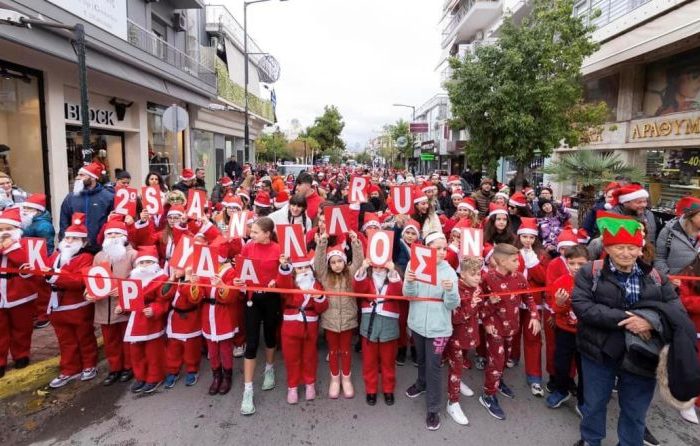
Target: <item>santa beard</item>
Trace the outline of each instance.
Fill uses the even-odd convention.
[[[310,271],[298,274],[296,274],[295,281],[298,288],[302,290],[307,290],[312,289],[315,281],[313,271]]]
[[[74,182],[73,189],[73,193],[75,196],[79,196],[83,190],[84,190],[85,186],[82,180],[76,179]]]
[[[160,268],[159,264],[155,263],[150,265],[144,266],[137,266],[133,268],[130,274],[130,278],[135,279],[141,280],[144,286],[150,283],[154,278],[162,273],[162,269]]]
[[[68,263],[82,248],[83,244],[79,242],[75,242],[69,243],[66,240],[62,240],[59,244],[58,248],[60,253],[60,265],[64,265]]]
[[[124,236],[113,238],[105,238],[105,239],[102,245],[102,249],[105,253],[108,259],[112,262],[118,261],[122,259],[126,256],[127,249],[125,244],[126,242],[126,237]]]
[[[35,216],[35,214],[31,213],[23,213],[25,212],[21,213],[21,225],[23,229],[25,229],[31,225]]]

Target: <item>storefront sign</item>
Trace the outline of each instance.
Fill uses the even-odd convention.
[[[127,40],[127,11],[126,0],[47,0],[51,3],[87,21],[91,24],[115,35],[124,40]]]
[[[672,140],[696,138],[700,138],[700,114],[685,114],[674,117],[646,120],[632,121],[630,128],[629,141],[650,140]]]
[[[90,123],[106,126],[114,126],[117,121],[116,114],[114,110],[97,109],[89,108],[89,115]],[[64,112],[66,120],[79,121],[81,120],[80,106],[76,104],[64,103]]]

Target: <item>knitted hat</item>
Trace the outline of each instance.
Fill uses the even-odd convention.
[[[381,224],[378,217],[376,213],[372,212],[365,212],[364,219],[364,223],[361,229],[363,231],[370,227],[374,227],[378,229],[381,229]]]
[[[412,219],[409,219],[405,224],[403,228],[401,233],[402,235],[409,229],[414,229],[416,233],[420,234],[420,225],[416,220]]]
[[[428,201],[428,197],[426,196],[424,192],[421,188],[417,186],[414,190],[413,193],[413,200],[414,204],[425,201]]]
[[[328,261],[334,256],[339,256],[346,264],[347,262],[347,257],[342,246],[343,245],[337,245],[329,248],[327,252],[326,257]]]
[[[151,246],[140,246],[137,252],[137,255],[134,261],[134,265],[142,261],[147,261],[149,260],[157,263],[159,262],[157,250],[156,246],[149,245]]]
[[[74,213],[71,218],[71,225],[67,227],[64,233],[64,237],[71,237],[88,238],[88,231],[85,225],[85,221],[86,217],[84,213]]]
[[[295,252],[290,258],[290,262],[293,267],[313,266],[314,257],[314,252],[312,251],[303,256],[297,256]]]
[[[557,238],[557,243],[556,247],[558,251],[560,248],[574,246],[578,245],[578,237],[571,228],[562,230]]]
[[[614,192],[614,197],[618,203],[625,203],[636,199],[643,198],[648,198],[649,196],[648,192],[639,184],[628,184],[622,187],[621,187]]]
[[[522,192],[516,192],[510,197],[508,201],[509,205],[516,207],[526,207],[527,205],[527,200],[525,196]]]
[[[517,235],[526,234],[537,236],[539,232],[538,231],[537,219],[533,218],[521,217],[521,223],[517,231]]]
[[[473,212],[476,212],[476,201],[470,197],[466,197],[458,204],[457,209],[464,208],[465,208]]]
[[[183,181],[188,181],[193,180],[196,178],[195,174],[193,170],[189,168],[184,168],[181,173],[181,176],[180,176]]]
[[[24,207],[30,208],[38,210],[42,212],[46,210],[46,196],[43,194],[37,194],[39,193],[30,195],[27,199],[22,205]]]
[[[104,234],[106,235],[112,233],[116,233],[121,235],[128,236],[128,233],[126,225],[123,221],[118,220],[114,219],[107,222],[104,226]]]
[[[172,205],[169,209],[166,216],[175,215],[181,216],[185,214],[185,210],[184,206],[180,205]]]
[[[20,209],[16,207],[14,208],[10,208],[6,209],[0,213],[0,224],[6,224],[14,226],[19,228],[22,225],[20,213]]]
[[[78,172],[80,174],[86,175],[94,179],[98,179],[105,173],[103,164],[96,162],[94,162],[80,168]]]
[[[223,176],[219,181],[220,185],[224,187],[229,187],[233,185],[233,181],[227,176]]]
[[[679,217],[683,215],[688,217],[700,211],[700,199],[695,197],[687,196],[683,197],[677,201],[675,209],[675,214]]]
[[[289,203],[290,198],[288,192],[284,190],[281,190],[274,198],[273,203],[275,208],[279,209]]]
[[[480,185],[487,184],[493,185],[493,180],[491,178],[485,177],[487,178],[482,178]]]
[[[499,214],[508,215],[508,211],[506,207],[495,203],[490,203],[489,206],[489,212],[488,217],[494,216]]]
[[[596,223],[602,236],[603,246],[609,246],[619,244],[629,244],[642,247],[644,243],[643,230],[642,224],[633,218],[598,210],[597,215]]]
[[[264,191],[258,191],[255,197],[254,204],[254,205],[260,207],[264,207],[266,208],[271,207],[271,201],[270,197],[268,193]]]

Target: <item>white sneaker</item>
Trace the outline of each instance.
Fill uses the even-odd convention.
[[[532,395],[536,396],[537,397],[543,397],[544,395],[544,391],[540,383],[532,383],[530,387]]]
[[[691,423],[695,424],[699,424],[699,420],[695,409],[696,408],[691,406],[690,408],[680,411],[680,414],[683,419]]]
[[[97,373],[97,368],[93,367],[93,368],[84,369],[81,374],[80,380],[83,381],[87,381],[91,380],[96,377]]]
[[[79,374],[71,375],[60,375],[52,380],[49,384],[50,389],[51,388],[59,388],[64,386],[67,384],[71,381],[81,376],[80,372]]]
[[[447,412],[456,423],[462,425],[468,425],[468,420],[466,416],[463,412],[459,403],[451,403],[447,402]]]
[[[470,397],[474,396],[474,393],[472,389],[466,384],[462,381],[461,383],[460,381],[460,393],[465,396]]]
[[[233,350],[233,357],[236,358],[240,358],[244,356],[245,352],[245,346],[235,346]]]

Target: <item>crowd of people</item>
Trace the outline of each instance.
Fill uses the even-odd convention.
[[[520,379],[507,371],[522,361],[530,392],[553,410],[575,397],[574,410],[582,417],[580,445],[599,445],[605,436],[607,403],[615,390],[622,407],[617,430],[622,445],[658,444],[644,424],[656,385],[655,368],[631,353],[641,344],[657,363],[662,345],[671,344],[668,385],[684,420],[699,423],[692,401],[700,384],[696,339],[700,339],[700,281],[668,279],[666,275],[695,276],[699,273],[700,198],[686,197],[678,202],[677,217],[661,227],[648,210],[648,193],[641,185],[620,179],[609,184],[579,230],[567,208],[555,200],[551,189],[514,188],[471,173],[462,176],[416,175],[397,170],[318,166],[295,177],[280,175],[274,166],[235,166],[208,191],[202,173],[184,168],[177,183],[168,188],[158,173],[149,173],[143,185],[158,188],[163,205],[161,214],[149,214],[141,196],[134,214],[114,210],[115,190],[132,185],[129,173],[120,170],[114,183],[105,182],[102,165],[94,163],[82,167],[61,207],[56,232],[43,195],[14,190],[10,177],[0,175],[0,269],[0,377],[4,376],[10,354],[16,369],[29,364],[32,330],[52,326],[60,343],[60,374],[48,384],[55,389],[75,380],[88,381],[97,376],[98,348],[94,326],[100,327],[108,369],[103,385],[132,381],[130,392],[146,394],[175,387],[182,374],[186,387],[197,384],[203,351],[213,372],[208,394],[221,395],[231,392],[234,358],[243,358],[242,415],[255,414],[254,384],[259,346],[263,343],[262,391],[276,387],[275,356],[280,349],[286,369],[287,404],[298,404],[301,384],[305,401],[317,398],[318,343],[325,337],[329,378],[328,399],[353,398],[356,390],[351,368],[354,351],[361,351],[363,388],[367,405],[376,406],[380,392],[387,406],[395,404],[396,371],[410,361],[418,368],[415,382],[404,393],[411,399],[425,394],[427,429],[438,430],[445,394],[446,412],[458,425],[468,424],[459,396],[474,396],[468,376],[483,372],[485,381],[478,400],[491,416],[504,421],[508,407],[498,399],[516,397],[506,381]],[[104,299],[91,294],[85,283],[86,267],[107,264],[114,278],[140,280],[141,306],[128,307],[116,288]],[[184,235],[197,244],[218,247],[218,274],[199,278],[191,267],[179,268],[171,262]],[[277,240],[276,226],[299,225],[305,238],[306,256],[285,254]],[[420,279],[411,265],[414,246],[432,248],[437,258],[434,284]],[[368,242],[377,231],[394,231],[391,259],[381,266],[368,259]],[[350,230],[330,235],[324,210],[337,205],[350,205]],[[31,252],[24,240],[30,237],[46,239],[48,259],[39,271],[29,265]],[[462,238],[469,228],[483,231],[483,253],[463,256]],[[208,199],[202,216],[187,217],[189,190],[206,190]],[[256,259],[259,290],[248,290],[239,265],[242,259]],[[395,213],[393,187],[411,186],[410,212]],[[350,201],[351,181],[364,176],[366,200]],[[229,225],[243,213],[246,224],[245,233],[233,238]],[[443,383],[443,365],[448,368],[447,384]]]

